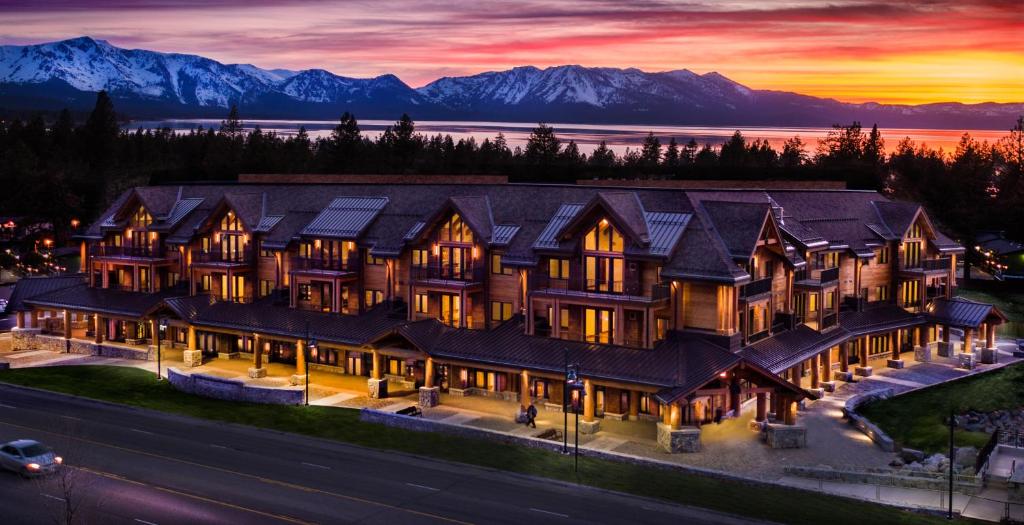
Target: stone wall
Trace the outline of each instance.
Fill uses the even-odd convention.
[[[872,422],[857,412],[858,408],[865,404],[893,397],[894,390],[889,388],[854,396],[847,400],[842,411],[849,422],[867,436],[881,448],[888,452],[895,452],[900,449],[894,440]]]
[[[41,330],[37,328],[28,328],[18,329],[16,328],[11,330],[12,338],[12,351],[31,350],[35,349],[34,344],[36,336],[40,334]]]
[[[794,466],[785,466],[785,474],[805,478],[831,481],[933,490],[948,490],[948,477],[942,474],[916,471],[900,471],[879,469],[849,470],[815,467]],[[954,477],[954,487],[956,491],[966,494],[977,494],[982,488],[982,481],[978,476],[958,475]]]
[[[42,334],[40,329],[16,329],[12,332],[12,350],[18,351],[27,350],[41,350],[62,353],[70,352],[74,354],[140,360],[155,360],[155,351],[108,343],[104,343],[100,345],[88,340],[78,339],[65,340],[62,336]]]
[[[97,355],[106,357],[141,360],[155,360],[155,349],[151,350],[118,345],[102,344]]]
[[[498,399],[506,401],[519,401],[519,393],[511,391],[495,391],[473,387],[463,389],[455,388],[449,388],[449,394],[457,397],[474,396],[486,397]]]
[[[189,374],[172,367],[167,369],[167,377],[170,384],[180,391],[199,396],[223,400],[264,404],[294,405],[303,404],[304,392],[302,388],[294,387],[282,387],[272,388],[247,385],[244,381],[217,377],[204,374]]]
[[[807,428],[801,425],[791,425],[770,424],[765,425],[764,438],[769,447],[773,449],[786,449],[805,448],[806,444]]]

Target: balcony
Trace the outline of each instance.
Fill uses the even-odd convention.
[[[326,274],[356,274],[359,270],[361,266],[361,261],[356,252],[352,252],[348,258],[343,260],[337,259],[326,259],[315,257],[292,257],[290,260],[290,272],[306,272]]]
[[[926,300],[931,300],[937,298],[942,298],[946,297],[947,287],[945,286],[929,286],[925,288],[926,296]]]
[[[231,251],[223,250],[200,251],[192,253],[192,265],[228,267],[229,266],[251,266],[254,262],[254,253],[251,246],[247,245],[240,249]]]
[[[824,269],[815,277],[813,272],[805,268],[794,273],[794,284],[799,286],[819,288],[837,284],[839,279],[839,267],[831,267],[833,268]]]
[[[752,281],[740,287],[740,299],[749,301],[760,296],[765,296],[770,294],[772,290],[772,278],[768,277]]]
[[[177,252],[158,249],[150,246],[114,246],[94,245],[89,247],[89,255],[95,258],[106,259],[144,259],[149,261],[160,260],[170,260],[176,257]]]
[[[930,259],[923,259],[913,262],[900,261],[900,273],[921,275],[926,274],[945,274],[950,273],[952,258],[932,258]]]
[[[827,315],[823,316],[821,326],[821,330],[827,329],[837,325],[838,323],[838,314],[832,313]]]
[[[482,285],[484,278],[484,266],[478,265],[473,267],[451,266],[431,266],[411,267],[411,280],[419,284],[435,284],[450,285],[458,287],[467,287],[471,285]]]
[[[667,284],[653,284],[646,290],[637,282],[587,280],[576,277],[568,279],[554,279],[545,273],[533,273],[530,280],[530,290],[533,295],[555,295],[565,297],[588,298],[606,300],[618,300],[626,302],[643,303],[666,301],[671,297],[671,287]]]

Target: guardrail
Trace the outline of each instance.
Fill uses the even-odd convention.
[[[361,265],[361,261],[356,252],[352,252],[345,260],[337,259],[325,259],[314,257],[292,257],[290,260],[290,269],[294,271],[328,271],[351,272],[358,271]]]
[[[772,278],[768,277],[752,281],[740,287],[740,298],[747,298],[771,292],[772,290]]]
[[[413,267],[411,270],[411,276],[413,280],[450,280],[472,282],[483,282],[484,278],[484,269],[482,265],[477,265],[472,267],[450,266],[439,266]]]

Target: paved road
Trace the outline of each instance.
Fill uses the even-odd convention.
[[[258,523],[627,523],[670,524],[752,523],[743,519],[694,508],[671,505],[635,497],[390,452],[385,452],[305,437],[109,405],[0,385],[0,441],[31,437],[49,443],[65,457],[73,473],[40,480],[23,480],[12,474],[0,474],[0,523],[48,523],[71,502],[88,522],[145,524]]]

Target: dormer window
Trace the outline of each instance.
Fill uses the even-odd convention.
[[[624,250],[624,243],[622,235],[611,225],[607,219],[603,219],[587,232],[584,238],[584,250],[589,251],[611,252],[622,253]]]
[[[920,239],[924,237],[923,233],[923,229],[919,223],[914,223],[911,227],[907,235],[907,238],[912,239]]]

